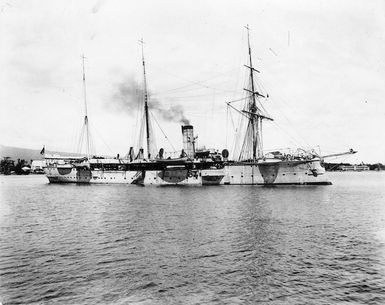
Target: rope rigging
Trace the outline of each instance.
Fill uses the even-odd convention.
[[[150,112],[151,116],[154,120],[158,126],[165,138],[169,143],[171,146],[174,152],[176,152],[176,150],[172,143],[169,139],[165,133],[156,119],[156,118],[150,110]]]

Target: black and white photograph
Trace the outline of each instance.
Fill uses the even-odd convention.
[[[91,304],[121,305],[266,304],[272,305],[301,304],[385,304],[385,2],[381,0],[291,0],[81,0],[0,0],[0,305]]]

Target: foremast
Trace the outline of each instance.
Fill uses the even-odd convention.
[[[147,158],[149,160],[154,157],[156,153],[155,140],[154,140],[152,135],[153,133],[151,124],[150,120],[149,109],[149,96],[147,82],[146,72],[146,68],[144,56],[144,42],[142,38],[139,42],[140,42],[142,50],[142,55],[143,77],[143,84],[144,106],[144,124],[146,136],[146,140]]]
[[[246,131],[239,157],[239,161],[256,161],[263,158],[262,124],[263,119],[272,120],[270,117],[265,116],[257,105],[258,98],[265,98],[265,96],[258,92],[256,89],[254,77],[254,72],[259,73],[259,71],[253,67],[249,32],[250,30],[248,24],[245,28],[247,29],[247,38],[248,46],[249,64],[244,66],[249,70],[249,84],[248,88],[244,88],[248,95],[244,110],[241,111],[248,119]]]

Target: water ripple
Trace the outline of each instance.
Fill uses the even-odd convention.
[[[325,187],[283,187],[271,188],[240,186],[224,187],[181,188],[131,187],[119,185],[98,186],[49,185],[42,176],[16,177],[1,177],[2,195],[0,221],[0,302],[5,304],[260,304],[385,304],[385,207],[383,203],[385,196],[385,175],[381,173],[353,173],[333,176],[334,185]]]

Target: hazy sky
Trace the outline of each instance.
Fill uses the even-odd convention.
[[[360,152],[354,157],[339,159],[354,162],[385,162],[385,1],[379,1],[181,1],[17,1],[0,1],[0,104],[0,144],[39,149],[45,144],[47,150],[75,151],[82,124],[83,106],[81,54],[86,55],[87,95],[91,130],[97,151],[102,154],[124,154],[137,140],[137,112],[135,107],[122,107],[122,96],[142,81],[140,38],[144,38],[149,88],[152,100],[166,111],[172,109],[180,111],[194,125],[198,140],[198,146],[214,147],[220,149],[232,147],[236,112],[228,116],[225,102],[242,97],[247,59],[247,43],[244,25],[250,24],[254,64],[259,71],[258,80],[270,97],[264,105],[275,121],[264,123],[264,148],[309,147],[320,147],[324,153],[345,151],[352,147]],[[171,120],[154,109],[154,115],[176,150],[182,147],[180,123]],[[158,144],[168,151],[172,148],[154,123],[154,128],[158,135]]]

